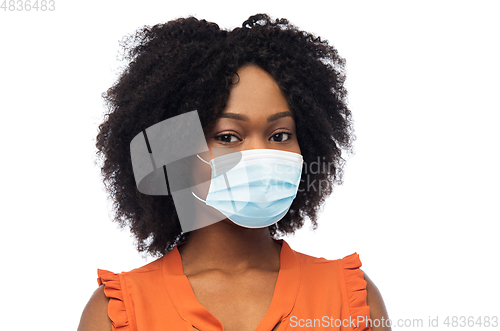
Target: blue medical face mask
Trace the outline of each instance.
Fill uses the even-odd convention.
[[[300,181],[303,161],[302,155],[295,153],[269,149],[243,150],[239,156],[237,152],[214,158],[209,163],[200,158],[204,162],[209,164],[212,168],[211,181],[208,194],[205,201],[193,194],[197,198],[216,209],[236,224],[249,228],[260,228],[267,227],[277,222],[286,215],[296,195]],[[235,167],[235,158],[242,158]]]

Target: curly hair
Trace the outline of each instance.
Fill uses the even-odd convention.
[[[178,19],[150,27],[145,26],[121,42],[128,65],[113,86],[102,95],[108,108],[96,139],[97,156],[100,161],[104,184],[113,202],[114,218],[122,227],[129,227],[136,240],[138,250],[156,256],[164,255],[179,242],[187,239],[188,233],[182,232],[172,197],[144,195],[137,190],[131,162],[130,142],[139,133],[150,126],[168,118],[197,109],[205,133],[211,129],[220,114],[225,108],[236,71],[244,65],[253,64],[268,72],[277,82],[286,98],[295,118],[298,140],[305,166],[317,160],[330,165],[322,171],[304,171],[297,195],[285,217],[268,229],[273,237],[291,233],[303,226],[307,218],[316,229],[318,212],[326,197],[330,195],[334,185],[342,183],[343,165],[342,150],[351,151],[353,138],[351,113],[347,106],[347,93],[344,87],[345,73],[345,61],[327,41],[296,28],[285,19],[271,19],[267,14],[250,16],[241,26],[230,31],[220,29],[217,24],[191,17]],[[312,181],[320,185],[317,190],[306,189]]]

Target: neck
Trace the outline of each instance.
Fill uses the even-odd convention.
[[[189,238],[185,244],[179,246],[179,251],[181,255],[185,274],[195,274],[204,270],[211,269],[216,269],[228,272],[241,272],[252,268],[256,268],[270,270],[279,270],[279,258],[281,250],[281,244],[272,239],[268,228],[250,229],[239,226],[228,220],[224,220],[203,228],[193,231],[189,234]]]

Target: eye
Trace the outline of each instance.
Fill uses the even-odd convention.
[[[279,133],[275,133],[271,138],[270,137],[271,141],[282,142],[289,140],[292,134],[288,132],[277,132]]]
[[[234,143],[239,141],[239,138],[234,135],[230,134],[222,134],[215,137],[215,138],[221,142],[224,143],[228,144],[229,143]]]

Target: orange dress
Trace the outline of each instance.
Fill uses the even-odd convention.
[[[323,258],[316,258],[293,251],[284,240],[280,255],[280,268],[271,305],[255,331],[270,331],[281,321],[277,331],[301,329],[306,330],[368,330],[369,308],[366,303],[366,282],[360,269],[361,263],[356,253],[338,260],[327,260]],[[219,320],[198,302],[187,278],[183,273],[181,257],[176,247],[163,257],[140,268],[118,274],[103,270],[98,270],[98,284],[105,284],[104,293],[109,298],[108,311],[114,331],[134,331],[179,330],[193,331],[193,326],[202,331],[222,331],[223,327]]]

